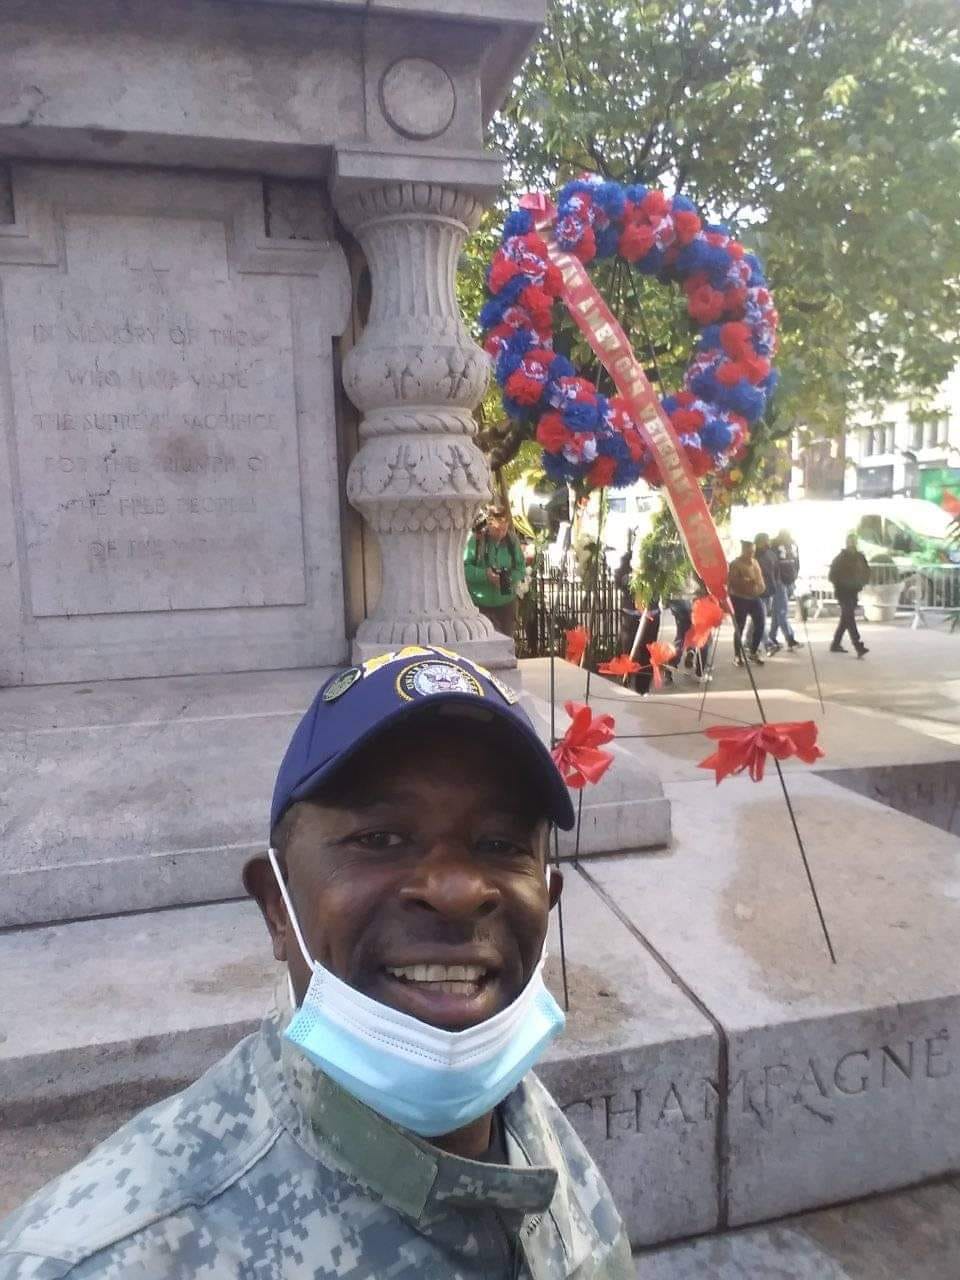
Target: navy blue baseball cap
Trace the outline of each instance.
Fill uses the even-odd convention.
[[[541,788],[545,816],[565,830],[573,828],[575,817],[569,791],[547,748],[519,703],[517,693],[477,663],[437,646],[410,646],[337,672],[323,685],[294,732],[278,772],[271,807],[271,833],[291,805],[314,794],[333,773],[380,733],[431,706],[456,716],[458,707],[466,719],[500,722],[528,757],[531,777]]]

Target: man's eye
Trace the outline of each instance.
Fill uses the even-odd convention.
[[[530,851],[526,847],[514,840],[508,838],[486,837],[476,841],[475,848],[478,853],[496,856],[515,856],[520,857],[528,855]]]
[[[405,842],[404,837],[397,832],[385,831],[363,832],[355,838],[355,842],[366,848],[377,850],[382,850],[401,847]]]

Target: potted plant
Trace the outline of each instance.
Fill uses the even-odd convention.
[[[884,623],[894,622],[902,588],[899,570],[892,556],[886,553],[879,553],[870,560],[870,579],[863,589],[862,598],[865,619],[869,622]]]

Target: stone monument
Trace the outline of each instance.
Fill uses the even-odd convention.
[[[488,492],[488,469],[475,443],[472,411],[484,391],[488,361],[466,333],[455,299],[457,254],[500,182],[500,163],[482,149],[482,132],[543,18],[544,0],[460,0],[433,6],[409,0],[187,0],[32,4],[17,0],[4,7],[0,70],[0,406],[6,443],[0,458],[0,685],[324,666],[358,655],[420,640],[452,645],[498,668],[514,664],[512,650],[469,601],[459,564],[473,514]],[[360,338],[348,261],[354,236],[369,267],[370,307]]]
[[[488,379],[488,360],[467,333],[454,295],[459,250],[501,183],[501,162],[483,149],[482,133],[544,18],[544,0],[299,0],[168,0],[90,0],[87,4],[9,2],[0,19],[0,628],[0,770],[9,781],[1,817],[0,923],[17,924],[236,896],[239,864],[260,841],[273,764],[295,720],[331,667],[408,643],[441,643],[499,669],[516,666],[513,649],[470,602],[461,565],[467,533],[490,482],[471,416]],[[623,777],[620,784],[643,809],[640,843],[663,843],[670,823],[658,782]],[[619,791],[585,816],[583,849],[616,840]]]

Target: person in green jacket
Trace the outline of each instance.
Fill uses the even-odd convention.
[[[467,586],[473,601],[498,631],[513,638],[517,612],[517,590],[525,575],[524,557],[519,541],[511,528],[508,512],[501,505],[488,509],[485,521],[473,530],[467,544],[464,566]]]

